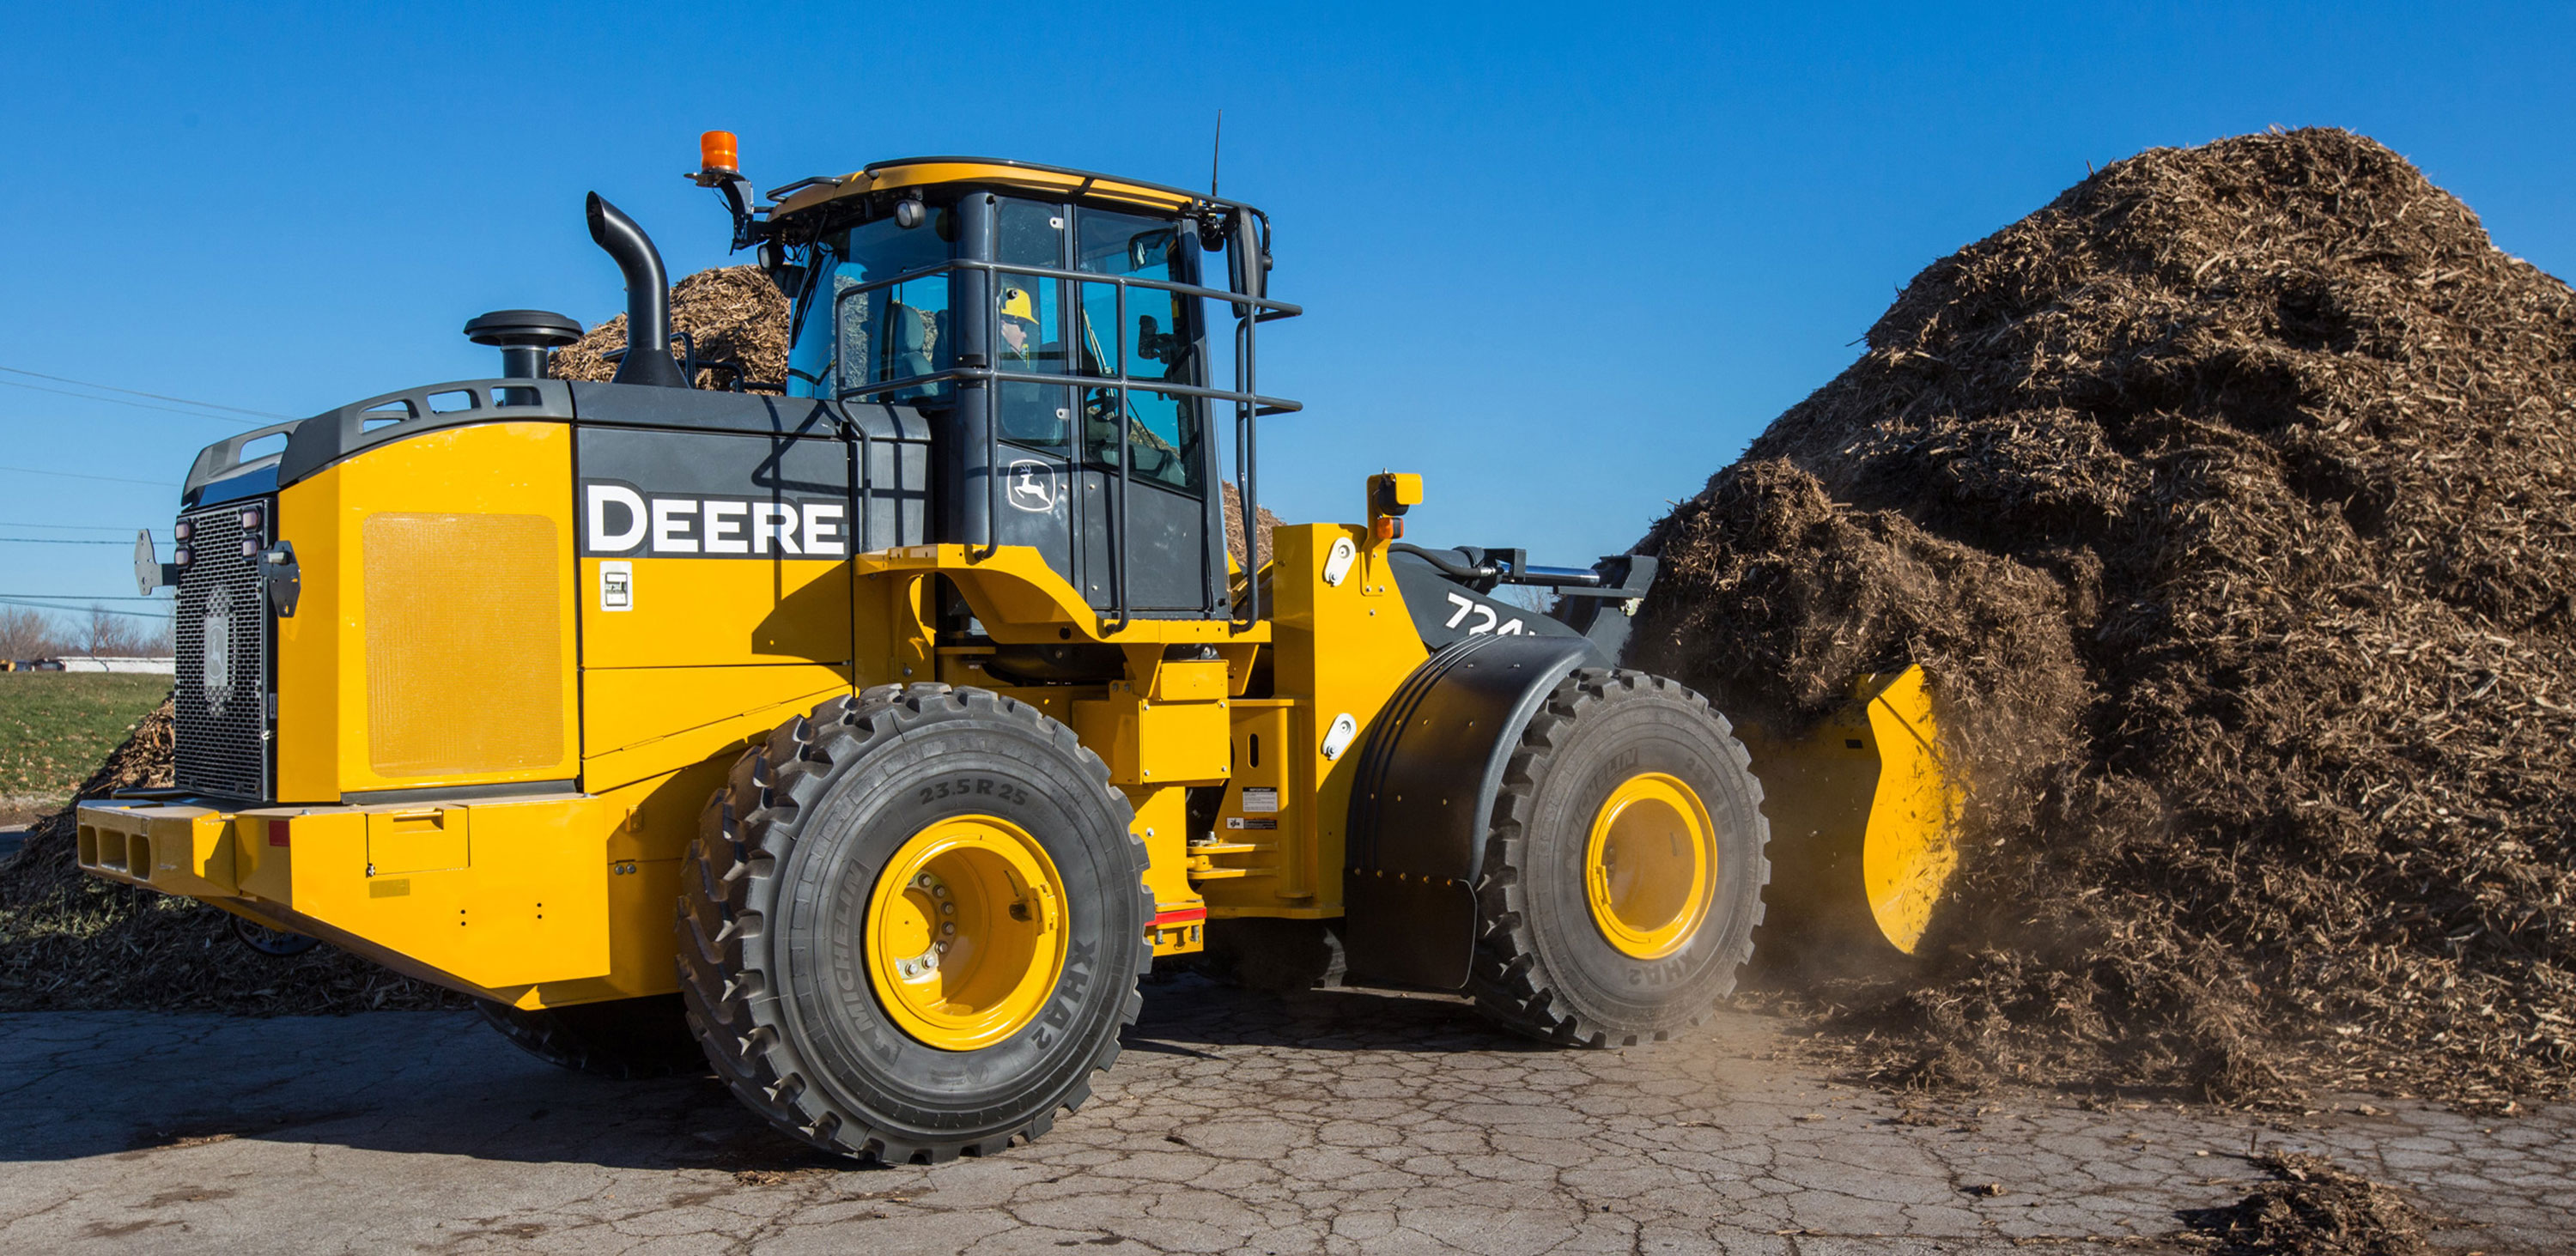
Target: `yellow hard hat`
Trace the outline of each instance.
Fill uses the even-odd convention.
[[[1034,324],[1038,321],[1035,315],[1033,299],[1027,291],[1019,288],[1007,288],[1003,291],[1000,311],[1002,315],[1022,320]]]

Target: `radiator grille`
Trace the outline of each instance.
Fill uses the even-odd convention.
[[[268,795],[270,687],[268,667],[270,626],[254,560],[241,555],[240,511],[253,506],[273,516],[272,501],[239,501],[183,516],[190,529],[191,562],[181,571],[174,609],[175,667],[175,783],[182,789],[229,798],[264,800]]]

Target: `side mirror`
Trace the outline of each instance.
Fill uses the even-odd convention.
[[[1261,238],[1260,226],[1254,214],[1238,209],[1234,214],[1228,253],[1229,279],[1233,290],[1256,298],[1265,297],[1268,262]],[[1236,317],[1249,317],[1254,311],[1250,306],[1236,305]]]
[[[805,285],[807,269],[800,265],[781,265],[768,271],[772,281],[782,294],[792,303],[800,296]]]

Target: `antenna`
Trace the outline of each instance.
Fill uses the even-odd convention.
[[[1210,199],[1214,199],[1217,195],[1222,132],[1222,107],[1217,112],[1214,138],[1212,142]]]

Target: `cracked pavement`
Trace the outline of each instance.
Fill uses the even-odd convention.
[[[2087,1105],[2039,1092],[1932,1105],[1822,1080],[1781,1055],[1777,1022],[1730,1012],[1683,1041],[1623,1050],[1554,1050],[1495,1033],[1459,999],[1334,989],[1276,998],[1183,978],[1148,985],[1145,1018],[1089,1103],[1032,1146],[939,1167],[869,1168],[821,1158],[770,1132],[708,1078],[619,1083],[564,1073],[518,1053],[468,1012],[261,1020],[133,1012],[0,1015],[0,1250],[695,1253],[720,1252],[1475,1252],[1968,1253],[2109,1244],[2172,1250],[2186,1211],[2233,1204],[2262,1174],[2244,1159],[2255,1145],[2325,1153],[2353,1171],[2406,1189],[2444,1225],[2438,1247],[2491,1253],[2565,1250],[2576,1212],[2576,1107],[2494,1119],[2388,1100],[2344,1100],[2315,1115],[2263,1115],[2140,1102]]]

